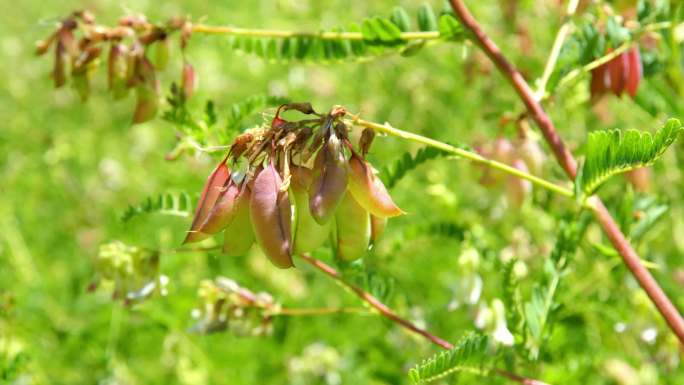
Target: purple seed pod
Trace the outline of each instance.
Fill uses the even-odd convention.
[[[405,213],[395,204],[381,180],[374,175],[372,168],[368,162],[363,159],[357,154],[353,153],[349,163],[350,176],[349,181],[349,190],[359,204],[373,215],[379,217],[384,218],[398,216]]]
[[[346,191],[348,171],[345,163],[344,154],[339,139],[333,135],[329,139],[319,151],[316,157],[314,167],[314,175],[310,192],[309,206],[312,216],[318,223],[322,225],[328,222],[332,217],[337,207],[341,201]]]
[[[288,268],[293,266],[291,254],[291,226],[292,214],[290,202],[287,192],[280,191],[282,184],[282,180],[272,162],[268,164],[257,176],[254,182],[250,204],[250,215],[256,240],[262,250],[275,266],[282,268]]]
[[[201,194],[190,229],[183,243],[191,243],[200,241],[209,237],[209,235],[199,232],[199,228],[205,221],[211,210],[221,193],[223,187],[230,177],[230,171],[226,164],[225,158],[214,170],[209,176]]]

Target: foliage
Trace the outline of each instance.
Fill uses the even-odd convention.
[[[173,216],[188,217],[192,214],[194,205],[197,199],[193,199],[188,193],[183,192],[178,194],[170,193],[160,194],[156,196],[147,198],[142,202],[136,205],[130,205],[123,214],[121,218],[124,222],[128,221],[135,217],[145,214],[156,213]]]
[[[677,138],[684,129],[678,119],[670,119],[665,124],[653,134],[636,130],[600,130],[589,133],[586,151],[586,157],[577,178],[575,187],[579,198],[592,194],[602,184],[613,175],[653,164]]]
[[[409,371],[409,376],[414,384],[428,383],[439,379],[451,373],[461,371],[465,371],[483,374],[487,372],[485,364],[490,356],[488,353],[489,346],[487,336],[472,333],[464,336],[460,339],[453,349],[441,352],[430,358],[424,360]]]

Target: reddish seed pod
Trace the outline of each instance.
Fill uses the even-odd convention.
[[[189,100],[195,91],[197,82],[196,75],[194,68],[190,63],[184,62],[181,81],[181,86],[185,100]]]
[[[62,42],[58,41],[55,47],[55,58],[53,70],[53,76],[54,84],[55,88],[59,88],[63,86],[66,82],[66,63],[67,57],[65,48]]]
[[[345,163],[344,154],[341,147],[341,143],[337,137],[333,135],[324,145],[319,152],[316,157],[314,168],[314,175],[310,193],[309,206],[312,216],[318,223],[322,225],[328,222],[334,213],[346,191],[348,170]]]
[[[222,191],[203,224],[200,227],[199,231],[206,234],[215,234],[222,230],[230,224],[234,218],[238,198],[241,193],[240,188],[230,177],[228,182],[222,189]]]
[[[210,211],[216,202],[222,191],[222,189],[230,177],[230,172],[226,164],[225,158],[214,170],[209,176],[201,194],[190,229],[183,243],[190,243],[200,241],[209,237],[209,235],[199,232],[199,228],[205,221]]]
[[[628,63],[627,58],[625,54],[621,54],[613,59],[607,63],[608,69],[610,76],[610,89],[616,96],[620,96],[623,92],[626,84],[627,79],[628,67]]]
[[[250,209],[251,191],[248,186],[245,186],[237,199],[235,206],[235,212],[233,220],[226,228],[224,232],[224,241],[222,250],[225,255],[232,256],[240,256],[246,254],[254,242],[255,237],[250,215]]]
[[[392,217],[405,214],[393,201],[381,180],[374,175],[372,168],[368,163],[358,155],[353,153],[349,162],[350,177],[349,180],[349,190],[361,206],[375,216],[382,218]]]
[[[276,267],[283,268],[288,268],[293,266],[291,254],[291,224],[292,216],[291,207],[287,192],[280,191],[282,184],[282,180],[272,162],[258,174],[254,182],[250,204],[250,215],[256,240],[265,254]]]
[[[640,53],[638,46],[636,46],[626,53],[629,71],[627,77],[625,89],[629,95],[633,98],[635,97],[640,83],[640,81],[643,76],[643,70]]]

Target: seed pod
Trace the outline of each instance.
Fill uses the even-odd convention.
[[[136,109],[133,118],[133,123],[142,123],[151,119],[156,115],[159,103],[158,95],[159,85],[155,75],[154,68],[147,58],[143,57],[138,63],[136,70],[139,82],[136,88],[137,98]]]
[[[169,58],[169,43],[168,38],[164,37],[153,44],[151,48],[154,50],[154,55],[152,56],[154,61],[154,67],[159,70],[163,70],[167,67]]]
[[[643,75],[643,71],[640,53],[638,46],[636,46],[626,53],[628,65],[628,71],[625,89],[629,95],[633,98],[635,97],[639,86],[640,81]]]
[[[371,224],[371,236],[370,243],[374,245],[382,234],[383,234],[387,224],[388,220],[387,218],[382,218],[372,215],[370,216]]]
[[[610,89],[616,96],[620,96],[623,92],[627,81],[628,67],[628,60],[626,54],[622,54],[612,59],[612,60],[607,63],[609,74],[610,72]]]
[[[309,206],[312,216],[318,223],[322,225],[328,222],[333,215],[336,209],[345,193],[347,184],[347,176],[348,172],[345,163],[344,156],[339,139],[333,135],[324,145],[319,152],[316,157],[314,168],[314,175],[310,192]]]
[[[371,238],[371,215],[359,204],[351,193],[346,193],[338,209],[335,214],[335,231],[336,255],[343,260],[348,261],[353,261],[363,256],[368,250]]]
[[[112,92],[115,99],[120,99],[128,94],[128,89],[126,85],[127,63],[126,55],[127,51],[127,47],[123,44],[115,42],[112,42],[110,49],[108,60],[108,87]]]
[[[193,94],[196,88],[196,74],[193,66],[189,62],[184,62],[181,81],[181,86],[185,100],[188,100]]]
[[[595,98],[604,94],[610,87],[610,78],[605,65],[603,65],[596,68],[591,71],[591,82],[590,89],[591,97]]]
[[[251,190],[246,185],[236,200],[235,207],[235,212],[233,220],[226,228],[224,232],[224,240],[222,252],[229,256],[240,256],[246,254],[254,242],[254,233],[250,215],[250,208]]]
[[[364,156],[369,152],[370,148],[375,136],[375,131],[370,129],[364,129],[359,140],[359,147],[361,151],[362,156]]]
[[[215,234],[222,230],[230,224],[234,218],[237,200],[241,192],[240,187],[229,178],[228,182],[224,187],[216,202],[210,211],[205,221],[200,227],[199,231],[206,234]]]
[[[514,176],[509,176],[506,185],[506,197],[510,207],[515,208],[520,208],[528,194],[532,191],[532,186],[530,181]],[[524,172],[528,172],[528,169],[524,162],[520,159],[513,160],[512,166]]]
[[[259,172],[255,180],[250,203],[250,215],[256,240],[263,251],[273,264],[281,268],[293,267],[291,255],[291,225],[292,215],[290,202],[287,193],[280,191],[283,181],[272,163]]]
[[[226,164],[225,158],[214,170],[209,176],[201,194],[190,229],[183,243],[190,243],[200,241],[209,237],[209,235],[199,232],[199,227],[203,224],[212,208],[220,195],[223,187],[230,177],[230,172]]]
[[[292,198],[294,206],[293,237],[293,253],[296,254],[313,251],[320,247],[326,240],[330,231],[330,221],[324,225],[318,224],[311,214],[309,207],[309,196],[308,192],[313,177],[311,169],[299,166],[293,166],[291,170],[290,197]]]
[[[638,168],[625,173],[625,176],[636,191],[641,192],[647,192],[650,190],[651,182],[651,170],[648,168]]]
[[[540,174],[544,163],[546,159],[546,156],[540,147],[538,141],[535,140],[528,136],[519,143],[516,151],[519,156],[534,174]]]
[[[349,190],[359,204],[373,215],[383,218],[396,216],[405,214],[393,201],[381,180],[375,176],[369,163],[356,154],[354,152],[349,162],[350,175],[349,182]]]
[[[54,84],[55,88],[59,88],[63,86],[66,82],[66,65],[67,55],[66,50],[62,42],[58,41],[55,47],[55,58],[53,70],[53,76]]]

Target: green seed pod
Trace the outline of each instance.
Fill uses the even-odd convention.
[[[167,37],[159,40],[150,47],[154,51],[153,53],[154,67],[160,70],[163,70],[167,67],[169,58],[169,43]]]
[[[276,267],[287,268],[293,266],[291,255],[291,226],[292,214],[291,207],[287,192],[280,191],[283,181],[272,163],[259,172],[255,180],[250,203],[250,215],[256,240],[265,254]]]
[[[310,193],[309,206],[312,216],[319,224],[323,225],[329,221],[342,199],[346,191],[348,173],[344,158],[344,154],[339,139],[333,135],[321,149],[317,155],[314,167],[314,175]]]
[[[209,176],[201,194],[190,229],[183,243],[191,243],[200,241],[209,237],[210,235],[199,232],[199,228],[205,221],[211,210],[221,193],[223,187],[230,177],[230,172],[226,164],[225,158],[214,170]]]
[[[359,203],[363,207],[373,215],[383,218],[392,217],[405,214],[393,201],[381,180],[374,175],[371,166],[357,154],[352,154],[349,164],[350,173],[349,186],[349,190],[354,197]]]
[[[387,218],[383,218],[375,216],[376,215],[371,215],[371,236],[370,243],[375,244],[384,231],[386,227],[388,220]]]
[[[117,42],[112,42],[111,45],[108,58],[108,87],[112,92],[115,99],[119,99],[123,97],[128,93],[128,89],[126,85],[127,63],[126,55],[127,49],[125,45]]]
[[[239,195],[235,204],[235,212],[233,220],[225,229],[224,234],[223,253],[229,256],[240,256],[246,254],[254,242],[254,233],[250,215],[250,207],[251,191],[246,185]]]
[[[237,199],[240,193],[240,188],[229,178],[228,184],[224,186],[222,191],[216,202],[210,211],[205,221],[200,227],[199,231],[206,234],[215,234],[227,227],[234,218]]]
[[[356,200],[351,193],[346,193],[335,214],[335,233],[336,253],[339,258],[346,261],[352,261],[364,256],[369,247],[371,236],[371,216]]]
[[[136,109],[133,118],[133,123],[143,123],[153,118],[156,114],[158,109],[159,101],[158,93],[159,89],[159,85],[155,75],[155,69],[147,58],[143,57],[138,63],[136,70],[139,81],[136,88],[137,94],[137,98]]]
[[[290,195],[293,199],[294,209],[293,234],[294,243],[293,252],[295,254],[314,251],[324,243],[328,236],[330,229],[330,221],[324,225],[318,224],[312,216],[309,207],[309,187],[313,178],[312,171],[306,167],[294,166],[291,171]]]

